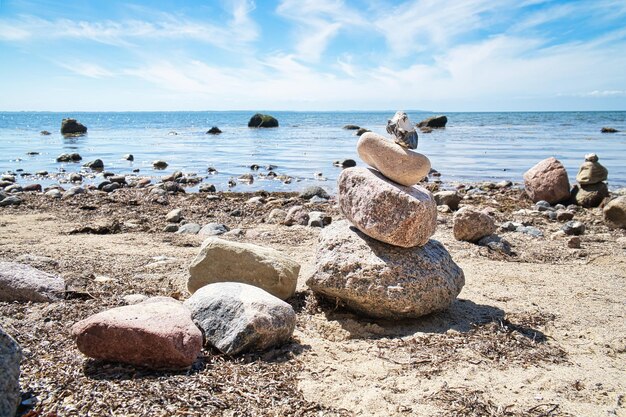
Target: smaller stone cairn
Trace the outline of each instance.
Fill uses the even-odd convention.
[[[392,136],[392,140],[371,132],[363,134],[356,145],[360,158],[372,168],[345,168],[338,180],[338,201],[340,208],[348,221],[335,222],[320,233],[314,271],[307,281],[307,285],[318,295],[339,301],[357,313],[372,317],[393,319],[414,318],[447,308],[460,292],[464,284],[464,272],[454,262],[445,248],[439,242],[429,239],[435,232],[437,215],[436,202],[428,190],[416,184],[428,175],[431,165],[427,157],[411,150],[417,147],[417,135],[405,112],[398,112],[388,121],[387,130]]]
[[[608,187],[606,183],[608,176],[608,170],[598,162],[599,158],[595,153],[585,155],[585,162],[581,165],[578,173],[576,177],[577,184],[574,188],[572,192],[577,204],[583,207],[590,208],[599,206],[605,198],[609,196]]]

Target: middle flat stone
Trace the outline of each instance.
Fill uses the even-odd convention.
[[[432,195],[428,190],[420,186],[409,187],[400,185],[388,179],[376,170],[363,168],[348,168],[343,171],[338,180],[338,198],[340,207],[345,217],[356,227],[367,235],[379,241],[406,248],[424,245],[435,232],[437,215],[436,204]]]
[[[370,132],[362,134],[357,144],[357,151],[360,158],[367,164],[376,169],[389,179],[402,185],[409,186],[416,184],[429,174],[431,163],[427,157],[419,153],[407,149],[375,133]]]

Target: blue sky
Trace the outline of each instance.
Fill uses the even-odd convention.
[[[565,110],[626,110],[626,0],[565,1],[521,0],[412,0],[404,1],[346,0],[299,0],[136,1],[96,0],[92,1],[0,0],[0,110],[102,111],[153,110],[347,110],[418,109],[438,111]]]

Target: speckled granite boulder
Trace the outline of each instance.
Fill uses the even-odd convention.
[[[447,308],[459,294],[464,284],[464,273],[440,242],[431,239],[423,247],[403,248],[383,243],[370,238],[353,227],[346,221],[338,221],[323,229],[320,234],[314,273],[308,278],[307,284],[314,292],[331,299],[337,299],[356,312],[372,317],[394,319],[419,317],[429,313]]]
[[[184,304],[191,310],[194,322],[202,329],[205,339],[205,343],[216,348],[226,354],[233,355],[247,351],[263,350],[286,342],[291,336],[294,330],[296,317],[294,310],[290,305],[265,291],[257,287],[240,283],[225,282],[206,285],[194,293]]]
[[[454,214],[453,219],[453,231],[454,237],[458,240],[472,242],[477,242],[482,238],[490,235],[496,231],[496,226],[493,218],[485,213],[469,207],[463,207]]]
[[[359,156],[365,163],[379,171],[387,178],[399,184],[406,186],[411,186],[419,182],[428,175],[431,165],[429,160],[426,156],[403,147],[375,133],[370,132],[362,135],[357,144],[357,151]]]
[[[419,186],[408,187],[396,183],[386,178],[380,173],[372,169],[360,168],[345,168],[338,180],[338,197],[340,208],[347,219],[362,232],[375,239],[394,245],[404,247],[411,247],[424,245],[435,232],[437,215],[436,204],[430,192],[424,188]]]
[[[620,196],[614,199],[613,199],[606,204],[603,210],[604,218],[610,225],[617,227],[626,228],[626,196]]]
[[[204,285],[220,282],[238,282],[256,286],[283,300],[293,295],[295,291],[300,265],[274,249],[247,243],[235,242],[213,237],[204,241],[198,254],[189,267],[189,277],[187,283],[188,290],[192,294]]]
[[[28,265],[12,262],[0,262],[0,301],[43,302],[49,302],[56,301],[64,297],[65,289],[65,282],[61,277],[39,270]]]
[[[539,162],[524,174],[524,182],[526,192],[533,201],[536,202],[543,200],[553,204],[566,200],[570,197],[570,186],[567,172],[561,162],[553,157],[551,157]]]
[[[5,417],[14,417],[20,398],[20,387],[19,383],[20,367],[20,363],[22,355],[20,345],[0,327],[0,416]]]
[[[202,334],[192,321],[190,311],[176,300],[165,297],[158,297],[136,304],[110,309],[89,317],[75,324],[72,328],[72,335],[82,353],[92,358],[119,362],[159,369],[182,369],[190,367],[196,359],[202,348]]]

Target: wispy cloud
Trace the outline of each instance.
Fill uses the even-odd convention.
[[[71,63],[65,62],[57,62],[57,65],[70,71],[75,74],[90,78],[94,78],[97,79],[111,77],[115,75],[113,72],[99,65],[93,63],[81,62],[75,62]]]

